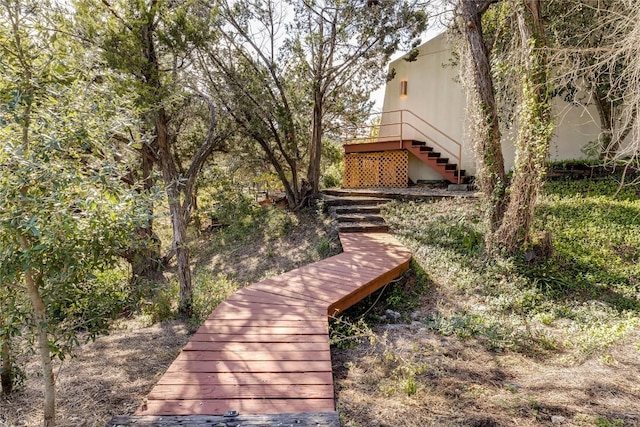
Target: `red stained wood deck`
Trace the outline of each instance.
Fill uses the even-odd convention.
[[[136,412],[137,416],[216,415],[234,410],[243,415],[265,414],[324,413],[335,410],[332,371],[329,344],[328,316],[336,315],[399,276],[408,268],[411,253],[387,233],[342,233],[340,237],[344,252],[332,257],[248,286],[221,303],[197,331],[152,390]]]

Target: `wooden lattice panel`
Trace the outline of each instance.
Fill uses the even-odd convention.
[[[351,153],[345,155],[345,166],[343,178],[343,188],[398,188],[407,187],[408,183],[408,153],[405,149],[392,151],[361,153]]]

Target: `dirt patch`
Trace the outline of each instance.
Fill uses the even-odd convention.
[[[637,347],[639,333],[609,350],[607,362],[594,358],[579,365],[569,366],[560,358],[540,360],[516,354],[491,352],[475,340],[465,340],[437,335],[426,327],[416,322],[402,327],[380,327],[375,332],[375,344],[363,343],[350,350],[333,350],[337,404],[345,427],[495,426],[530,426],[553,425],[578,426],[640,426],[640,352]]]
[[[55,364],[54,370],[57,380],[57,426],[101,426],[114,415],[134,412],[142,400],[179,352],[188,339],[187,329],[180,322],[165,322],[144,328],[135,318],[117,322],[110,334],[78,348],[74,357]],[[42,389],[37,358],[34,354],[25,366],[28,376],[23,388],[10,397],[0,400],[0,426],[36,426],[42,424]]]

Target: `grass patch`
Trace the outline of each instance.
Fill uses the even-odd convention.
[[[479,202],[463,199],[447,200],[431,203],[392,203],[385,208],[384,215],[395,233],[413,250],[416,261],[433,282],[433,306],[426,321],[429,327],[443,335],[454,335],[462,339],[476,338],[492,350],[521,352],[527,354],[545,354],[563,352],[567,361],[581,361],[592,355],[601,353],[637,327],[640,321],[640,206],[635,187],[619,187],[615,180],[609,179],[548,182],[536,213],[534,230],[545,230],[551,233],[556,251],[548,260],[525,262],[525,255],[491,260],[483,251],[484,226]]]

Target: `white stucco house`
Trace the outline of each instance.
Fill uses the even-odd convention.
[[[447,180],[453,183],[464,182],[466,177],[475,175],[475,161],[469,137],[466,108],[467,99],[463,86],[458,80],[458,67],[449,65],[452,58],[452,49],[446,34],[442,33],[420,46],[416,61],[408,62],[402,58],[393,61],[389,66],[389,70],[395,70],[395,77],[386,84],[382,113],[379,119],[380,127],[373,132],[356,135],[345,144],[345,187],[405,187],[408,181],[429,180]],[[584,158],[582,148],[591,141],[597,139],[600,132],[596,109],[570,104],[559,98],[554,98],[553,107],[556,123],[550,154],[550,161]],[[513,135],[503,131],[503,150],[506,170],[513,168],[515,150],[513,144]]]

